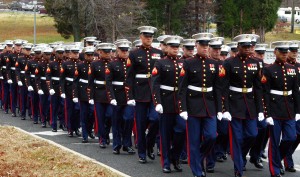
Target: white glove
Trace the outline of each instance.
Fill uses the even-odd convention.
[[[156,111],[161,114],[163,113],[163,108],[161,104],[157,104],[155,108]]]
[[[265,118],[263,113],[261,111],[258,115],[258,119],[259,121],[263,121],[264,119]]]
[[[78,103],[78,98],[73,98],[73,102],[76,103]]]
[[[268,125],[274,125],[274,122],[272,117],[267,117],[269,118],[265,118],[267,119],[265,120]]]
[[[3,79],[3,76],[1,76],[0,79]]]
[[[45,94],[44,93],[43,90],[38,90],[38,94],[41,95]]]
[[[12,84],[13,82],[10,78],[7,82],[8,84]]]
[[[296,114],[295,117],[295,121],[296,121],[300,120],[300,114]]]
[[[54,95],[55,93],[54,89],[50,89],[49,93],[51,94],[49,95]]]
[[[28,91],[33,91],[34,90],[32,86],[29,86],[28,89]]]
[[[222,112],[218,112],[217,114],[217,118],[220,122],[222,120],[223,116]]]
[[[90,101],[89,99],[89,104],[94,105],[94,100],[92,98]]]
[[[179,114],[184,120],[186,120],[188,119],[188,115],[186,111],[182,112]]]
[[[116,106],[117,106],[117,102],[114,98],[113,100],[111,100],[110,104]]]
[[[60,97],[65,99],[66,97],[65,93],[63,93],[60,95],[62,96]]]
[[[127,105],[131,106],[135,106],[136,104],[135,100],[128,100],[127,103]]]
[[[233,120],[232,119],[232,118],[231,114],[227,111],[223,113],[223,118],[229,121]]]
[[[22,82],[20,81],[18,81],[18,86],[23,86]]]

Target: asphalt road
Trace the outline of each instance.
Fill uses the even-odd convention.
[[[91,140],[86,144],[81,144],[81,138],[75,137],[71,138],[67,136],[67,132],[64,132],[60,130],[56,133],[52,133],[50,127],[46,128],[41,128],[41,125],[34,125],[32,121],[27,118],[26,120],[21,120],[20,117],[13,117],[9,114],[4,114],[4,112],[0,110],[0,125],[9,125],[18,127],[26,131],[57,143],[68,148],[78,152],[82,154],[92,158],[113,168],[131,176],[136,177],[182,177],[193,176],[190,169],[187,165],[183,165],[183,172],[176,172],[174,171],[170,174],[166,174],[162,173],[160,163],[159,156],[154,161],[148,160],[148,164],[139,164],[137,155],[128,155],[121,151],[121,155],[115,155],[112,153],[112,149],[111,145],[104,149],[99,148],[97,140]],[[233,177],[233,164],[230,158],[225,162],[221,163],[217,163],[215,169],[215,173],[211,174],[212,173],[207,174],[208,177]],[[264,169],[260,170],[255,168],[252,164],[248,163],[246,167],[247,169],[243,176],[250,177],[266,177],[270,176],[267,162],[264,162]],[[294,155],[294,159],[298,172],[294,173],[290,173],[286,172],[285,177],[300,177],[300,151],[297,150]],[[300,150],[300,147],[297,148]]]

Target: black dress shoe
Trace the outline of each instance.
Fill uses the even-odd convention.
[[[100,142],[102,143],[99,143],[99,147],[103,149],[106,148],[106,144],[104,142]]]
[[[110,143],[110,139],[108,139],[110,138],[106,139],[106,144],[109,145]]]
[[[21,120],[25,120],[26,118],[26,116],[21,116]]]
[[[242,175],[238,172],[236,172],[235,175],[235,177],[242,177]]]
[[[206,172],[203,171],[201,177],[206,177]]]
[[[5,114],[8,114],[8,111],[5,111]]]
[[[178,172],[182,172],[182,168],[180,163],[179,160],[173,160],[172,163],[174,167],[174,169]]]
[[[90,132],[89,134],[88,132],[88,136],[92,139],[95,139],[95,137],[93,133],[94,132]]]
[[[261,162],[258,160],[256,160],[250,159],[250,163],[254,164],[255,167],[259,169],[263,169],[263,165],[262,162]]]
[[[120,150],[118,149],[114,149],[113,152],[113,154],[117,154],[116,155],[120,154]]]
[[[57,132],[57,129],[52,129],[52,132]]]
[[[285,171],[292,172],[296,172],[296,170],[293,166],[291,167],[285,168]]]
[[[280,168],[280,174],[283,175],[285,174],[285,172],[283,168]]]
[[[261,158],[266,159],[267,159],[267,157],[263,152],[261,155]]]
[[[206,171],[208,173],[214,173],[214,168],[207,168]]]
[[[219,162],[224,162],[223,156],[219,157],[216,157],[216,161]]]
[[[82,139],[82,143],[88,143],[88,139]]]
[[[71,131],[69,132],[68,133],[68,137],[73,137],[73,132]]]
[[[277,175],[271,175],[271,177],[283,177],[279,174]]]
[[[157,149],[157,156],[161,156],[160,149]]]
[[[44,123],[43,122],[41,127],[43,128],[46,128],[46,124]]]
[[[68,131],[67,130],[65,126],[61,124],[61,125],[58,127],[64,131]]]
[[[152,160],[155,160],[155,156],[153,150],[153,148],[148,148],[147,152],[147,156]]]
[[[131,147],[123,147],[123,151],[127,152],[129,154],[135,154],[136,153],[134,149]]]
[[[226,154],[222,156],[223,160],[227,160],[227,154]]]
[[[188,164],[188,159],[186,158],[184,159],[180,159],[180,163],[183,164]]]
[[[75,130],[75,134],[79,137],[81,136],[81,134],[79,130]]]
[[[164,167],[162,171],[164,172],[162,173],[171,173],[171,171],[170,167]]]
[[[145,164],[147,162],[146,158],[144,158],[140,157],[139,160],[140,163]]]
[[[38,121],[34,121],[33,124],[38,124]]]
[[[12,113],[12,117],[16,117],[16,114],[14,113]]]

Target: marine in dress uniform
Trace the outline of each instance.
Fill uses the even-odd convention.
[[[221,60],[223,60],[223,61],[228,58],[228,55],[231,49],[230,47],[226,45],[222,45],[221,47],[221,51],[220,56]]]
[[[234,42],[232,42],[225,44],[231,48],[230,53],[230,57],[235,57],[237,55],[238,51],[238,43],[233,41]]]
[[[16,75],[17,81],[19,88],[19,92],[20,92],[19,96],[20,104],[19,102],[20,110],[20,115],[22,120],[25,120],[26,116],[27,103],[28,97],[28,92],[25,80],[26,79],[25,74],[25,68],[27,64],[27,62],[31,59],[30,52],[32,48],[33,44],[28,43],[23,45],[23,53],[22,57],[19,57],[15,64],[16,70]]]
[[[48,114],[50,102],[49,101],[49,90],[50,83],[48,75],[50,71],[49,64],[50,66],[50,57],[53,50],[52,48],[48,47],[43,49],[43,57],[39,60],[38,65],[35,71],[35,74],[36,84],[39,96],[39,106],[41,122],[42,122],[42,127],[46,127],[46,122],[49,121],[50,114]],[[57,131],[57,127],[53,127],[52,129],[53,133]]]
[[[231,57],[226,60],[223,65],[225,72],[225,86],[224,107],[225,111],[223,117],[232,118],[232,119],[229,125],[230,151],[234,164],[234,170],[235,176],[242,176],[245,169],[246,161],[247,163],[246,157],[257,135],[257,117],[259,121],[264,120],[262,101],[262,86],[260,80],[260,66],[258,61],[250,56],[250,51],[252,34],[241,34],[233,39],[238,42],[238,53],[235,57]]]
[[[59,113],[60,109],[63,112],[64,103],[63,98],[60,97],[61,92],[60,85],[60,74],[62,67],[63,59],[64,49],[62,46],[58,46],[54,49],[56,54],[53,61],[49,63],[49,68],[47,68],[47,73],[50,83],[49,81],[50,88],[49,92],[50,96],[50,122],[51,126],[54,131],[57,130],[57,120]],[[61,117],[60,120],[60,127],[63,128],[66,123],[63,117]],[[73,136],[73,132],[70,132],[69,136]]]
[[[89,76],[89,82],[91,91],[90,92],[90,98],[89,103],[94,105],[95,123],[95,133],[99,139],[99,144],[100,148],[106,148],[107,145],[109,145],[109,136],[107,136],[110,132],[110,123],[108,124],[106,123],[111,122],[112,106],[109,101],[106,87],[105,76],[105,71],[108,66],[108,64],[111,60],[111,52],[113,44],[109,43],[102,43],[97,45],[97,51],[100,57],[99,59],[91,63],[91,73]]]
[[[2,104],[5,114],[8,114],[8,110],[10,106],[9,107],[10,88],[9,90],[10,85],[7,82],[7,76],[6,65],[6,61],[8,57],[13,51],[13,41],[9,40],[6,40],[5,43],[5,53],[4,51],[1,55],[1,64],[0,62],[1,68],[1,74],[0,78],[2,83],[1,86],[2,84]]]
[[[182,43],[181,43],[183,50],[183,54],[180,58],[178,63],[180,68],[182,68],[183,62],[185,60],[194,56],[194,52],[196,40],[194,39],[183,39]],[[183,150],[180,156],[180,161],[182,164],[186,164],[188,163],[187,150],[186,137],[185,135],[184,144]]]
[[[89,47],[94,47],[96,44],[96,40],[97,38],[92,36],[90,37],[85,37],[84,40],[84,46],[86,47],[91,46]],[[84,61],[85,58],[84,57],[85,53],[84,55],[84,52],[81,52],[79,55],[79,57],[80,61]],[[97,57],[98,57],[98,55],[95,51],[94,53],[94,56]]]
[[[229,144],[228,143],[229,138],[228,137],[228,120],[221,118],[223,117],[218,117],[217,124],[217,131],[218,135],[214,147],[210,152],[206,159],[206,172],[210,173],[214,173],[215,162],[217,161],[220,162],[224,162],[224,160],[227,160],[226,153],[227,148]],[[219,72],[220,76],[224,76],[224,73],[221,72],[224,71],[223,66],[223,62],[225,62],[221,59],[221,55],[222,45],[224,42],[224,38],[222,37],[215,37],[211,39],[209,43],[209,49],[210,57],[215,60],[218,64]],[[221,78],[221,83],[220,81],[221,86],[225,86],[224,85]]]
[[[182,64],[183,63],[179,64],[179,59],[177,55],[179,51],[179,47],[183,37],[177,36],[170,36],[166,38],[165,37],[164,42],[167,46],[166,50],[167,56],[156,62],[153,69],[152,73],[151,84],[151,88],[154,100],[155,110],[160,113],[159,123],[161,163],[163,172],[166,173],[170,173],[171,171],[170,164],[173,164],[175,170],[181,172],[182,170],[179,160],[180,155],[182,151],[184,144],[183,144],[185,137],[185,121],[179,116],[179,112],[177,99],[178,85],[178,79]]]
[[[121,147],[123,147],[123,151],[125,151],[129,154],[135,154],[135,152],[132,148],[132,144],[131,137],[133,125],[134,115],[134,105],[128,105],[126,97],[127,95],[124,84],[127,73],[126,69],[126,61],[128,58],[129,52],[128,52],[130,45],[131,47],[131,42],[126,40],[121,40],[114,42],[117,47],[117,57],[110,62],[105,72],[106,76],[105,78],[106,82],[106,86],[108,95],[108,99],[111,105],[113,105],[112,123],[113,143],[113,154],[120,154]]]
[[[68,131],[68,135],[69,137],[74,131],[77,136],[81,136],[81,135],[78,129],[80,128],[80,115],[79,117],[80,112],[76,108],[76,103],[73,102],[73,85],[75,70],[77,69],[79,61],[79,47],[74,45],[69,47],[70,51],[70,52],[68,56],[69,60],[62,63],[62,67],[60,71],[61,73],[60,77],[61,97],[66,100],[65,101],[64,107],[65,111],[65,121],[67,125]]]
[[[135,109],[136,111],[136,120],[138,136],[138,147],[139,163],[146,163],[146,151],[147,149],[147,154],[150,159],[154,160],[155,156],[153,152],[153,148],[155,143],[155,138],[157,134],[158,130],[158,119],[159,115],[155,110],[153,105],[150,84],[151,71],[156,60],[161,58],[164,54],[159,50],[151,47],[152,42],[154,33],[157,29],[153,27],[149,26],[143,26],[138,28],[140,31],[140,38],[142,41],[143,45],[139,48],[130,52],[129,57],[127,61],[127,71],[126,84],[128,105],[136,105]],[[146,138],[145,132],[148,127],[148,133]]]
[[[135,48],[132,49],[138,48],[142,45],[142,41],[139,39],[134,41],[133,42],[132,44]]]
[[[179,86],[179,108],[180,116],[187,121],[187,137],[189,164],[194,176],[205,176],[204,159],[214,145],[216,138],[216,116],[222,116],[221,89],[219,82],[219,72],[218,63],[214,60],[208,57],[208,43],[213,35],[210,33],[199,33],[192,36],[196,40],[197,54],[192,58],[185,60],[180,73]]]
[[[23,54],[21,53],[23,41],[21,40],[15,40],[14,43],[14,52],[8,55],[8,57],[6,60],[6,69],[7,79],[7,83],[10,84],[10,103],[12,115],[12,117],[16,117],[16,110],[18,97],[17,86],[16,75],[16,71],[15,64],[18,59],[22,54],[23,57]]]
[[[296,172],[296,170],[294,166],[294,162],[292,156],[298,146],[300,142],[300,121],[297,121],[296,124],[296,131],[297,137],[296,139],[289,149],[285,157],[283,157],[284,159],[284,163],[285,171],[292,172]],[[288,58],[287,59],[287,63],[288,63],[296,67],[296,71],[298,74],[298,85],[300,85],[300,79],[299,75],[300,73],[300,63],[298,63],[296,59],[297,59],[300,42],[300,41],[291,41],[289,48]]]
[[[288,55],[288,51],[290,43],[289,41],[277,41],[272,43],[275,48],[274,53],[276,57],[275,62],[264,69],[263,76],[261,80],[265,85],[266,93],[264,94],[264,98],[266,106],[266,121],[269,125],[269,134],[270,138],[269,143],[269,150],[268,154],[269,158],[269,169],[272,177],[280,177],[281,160],[285,157],[289,149],[292,145],[296,139],[296,121],[300,120],[299,107],[299,96],[298,73],[296,67],[286,62]]]
[[[164,39],[170,36],[171,35],[162,35],[158,37],[157,36],[157,40],[158,40],[160,44],[159,47],[163,53],[165,57],[167,54],[167,49],[166,51],[167,46],[164,41]]]
[[[250,155],[250,163],[252,163],[254,164],[256,168],[262,169],[263,167],[262,160],[261,162],[261,157],[263,153],[265,145],[264,146],[266,137],[268,140],[267,131],[267,125],[265,121],[259,121],[257,122],[258,134],[255,142],[251,148],[249,153]],[[265,52],[266,50],[267,44],[255,44],[254,53],[253,57],[256,58],[259,62],[259,64],[261,69],[261,73],[262,75],[262,71],[265,66],[263,65],[265,65],[263,61]],[[252,46],[254,43],[253,38],[252,40]],[[254,38],[258,37],[255,34]]]
[[[30,94],[31,103],[31,107],[33,122],[34,124],[38,124],[39,110],[39,98],[36,81],[35,78],[35,72],[38,65],[39,60],[43,59],[42,58],[42,54],[43,48],[39,47],[36,47],[32,50],[36,53],[35,54],[32,59],[28,61],[26,66],[25,67],[25,74],[26,80],[25,80],[28,91]]]
[[[82,129],[82,143],[87,143],[88,141],[88,135],[92,133],[90,129],[91,125],[89,125],[90,121],[88,119],[90,118],[89,114],[90,108],[89,110],[90,90],[90,86],[88,82],[88,78],[91,73],[91,62],[93,61],[95,48],[90,46],[89,47],[85,47],[84,50],[85,55],[84,56],[85,60],[79,63],[78,62],[77,68],[75,65],[73,92],[73,100],[74,104],[79,102],[80,108],[80,121]]]

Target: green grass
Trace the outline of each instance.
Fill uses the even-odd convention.
[[[0,12],[0,42],[9,39],[13,40],[16,39],[22,39],[27,40],[33,44],[34,39],[33,35],[34,31],[34,15],[20,12]],[[56,30],[54,26],[54,22],[53,18],[48,16],[44,14],[37,14],[36,19],[37,34],[36,35],[37,39],[37,43],[49,43],[57,41],[73,42],[73,38],[68,39],[64,39]]]

